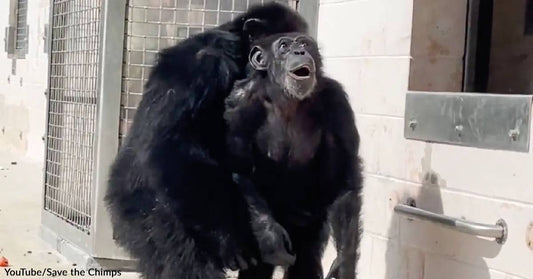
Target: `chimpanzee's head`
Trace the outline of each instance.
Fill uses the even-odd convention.
[[[249,61],[252,67],[257,71],[261,71],[266,73],[272,82],[283,88],[285,93],[290,97],[302,100],[311,95],[315,88],[320,74],[321,60],[317,45],[313,39],[307,35],[302,33],[286,33],[269,36],[254,42],[249,55]]]
[[[251,43],[256,40],[275,34],[294,32],[308,33],[308,26],[305,20],[296,10],[291,8],[285,4],[277,3],[273,1],[264,1],[267,3],[252,5],[247,11],[231,21],[221,25],[217,29],[234,33],[238,35],[242,40],[244,49],[248,50]]]

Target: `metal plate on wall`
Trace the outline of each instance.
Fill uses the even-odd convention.
[[[504,95],[480,93],[464,93],[408,92],[406,100],[404,131],[405,138],[410,139],[453,144],[480,148],[528,152],[530,136],[530,117],[532,101],[532,95]]]

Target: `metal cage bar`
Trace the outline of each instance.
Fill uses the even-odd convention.
[[[119,120],[120,108],[121,84],[123,56],[123,51],[121,47],[124,43],[124,29],[126,0],[106,0],[103,6],[102,16],[103,26],[100,38],[101,45],[98,88],[99,93],[98,106],[97,135],[95,145],[95,164],[94,181],[96,186],[92,191],[93,214],[94,218],[91,229],[92,237],[92,249],[93,255],[99,258],[124,259],[129,259],[128,255],[114,243],[112,227],[109,214],[105,205],[104,199],[108,184],[108,174],[119,146],[119,140],[116,136],[119,130],[119,122],[110,120]]]

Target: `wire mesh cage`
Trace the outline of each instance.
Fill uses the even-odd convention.
[[[91,189],[94,185],[93,180],[94,142],[96,130],[97,102],[98,95],[97,88],[99,53],[99,39],[101,2],[92,0],[79,1],[71,0],[54,0],[52,10],[52,28],[49,82],[49,94],[45,184],[44,199],[44,209],[86,233],[90,233],[91,217]]]
[[[238,14],[246,10],[251,5],[269,2],[269,0],[130,0],[127,5],[123,76],[123,82],[121,96],[120,130],[119,135],[120,141],[125,137],[134,117],[137,107],[142,97],[143,86],[147,79],[158,52],[162,49],[171,46],[188,37],[219,25],[233,19]],[[277,2],[287,3],[290,1],[286,0]]]

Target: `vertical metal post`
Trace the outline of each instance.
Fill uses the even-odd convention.
[[[100,258],[129,259],[128,255],[114,243],[110,217],[104,202],[104,198],[107,188],[109,169],[119,148],[119,122],[122,76],[123,51],[124,47],[124,31],[127,0],[104,0],[102,17],[101,48],[99,64],[100,65],[98,87],[99,92],[98,105],[97,134],[95,152],[95,165],[93,195],[93,225],[91,229],[92,241],[92,254]]]
[[[297,5],[297,9],[300,14],[304,17],[308,24],[309,28],[309,33],[312,37],[316,38],[317,34],[318,20],[319,0],[300,0]]]
[[[486,92],[488,87],[491,46],[493,9],[494,0],[468,0],[468,8],[466,37],[465,54],[463,91],[470,92]]]
[[[48,157],[48,143],[49,117],[50,97],[49,99],[51,84],[51,79],[50,77],[52,65],[51,61],[52,57],[52,35],[54,15],[54,8],[53,1],[49,1],[50,8],[48,9],[49,13],[49,22],[47,28],[48,35],[48,39],[46,42],[46,46],[48,50],[47,54],[48,60],[47,86],[44,93],[46,97],[46,104],[45,113],[46,111],[45,120],[45,132],[43,136],[44,159],[43,172],[43,177],[42,181],[43,189],[42,204],[41,209],[43,214],[45,210],[45,197],[47,173]]]
[[[463,91],[466,92],[475,92],[476,63],[478,36],[479,14],[479,0],[469,0],[468,2],[466,32],[465,57],[464,68]]]

